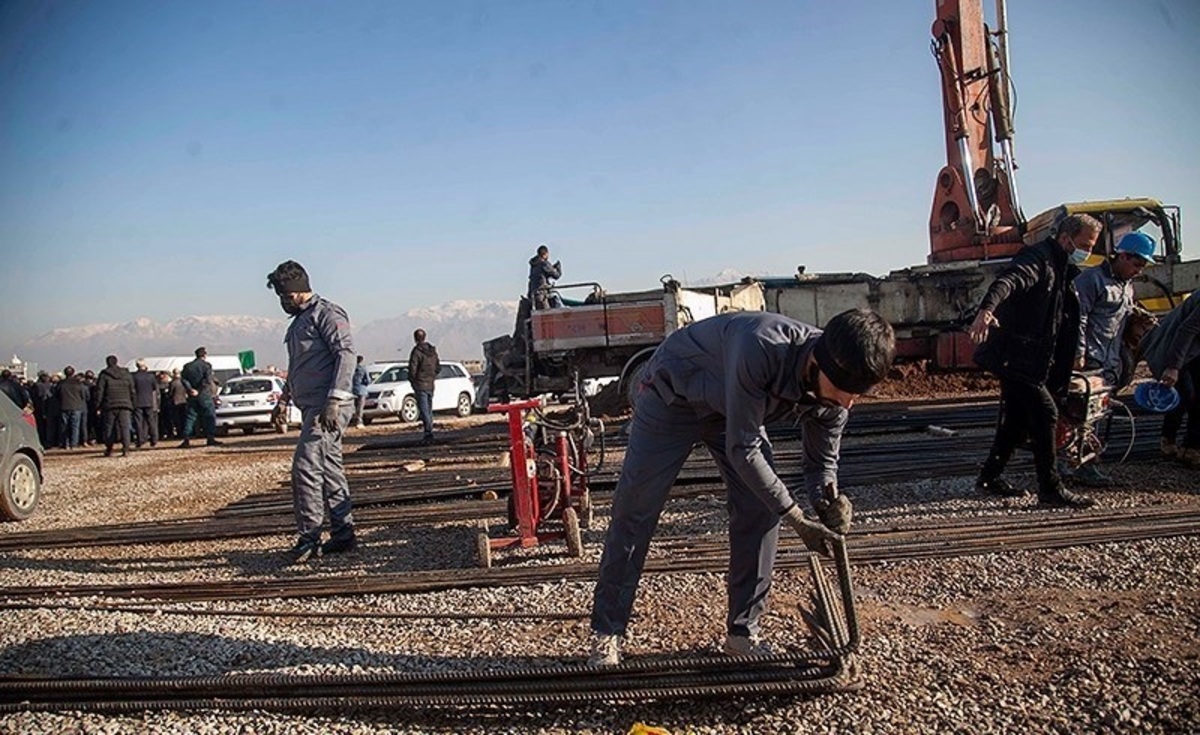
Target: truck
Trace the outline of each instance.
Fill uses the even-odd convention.
[[[483,407],[492,399],[525,398],[545,394],[585,396],[587,382],[615,378],[627,389],[639,383],[640,371],[655,348],[667,335],[688,324],[729,311],[764,310],[763,285],[751,279],[733,284],[687,288],[668,275],[660,279],[661,288],[637,292],[608,293],[596,282],[555,285],[560,293],[582,288],[590,290],[583,300],[567,301],[560,307],[532,310],[528,298],[522,298],[513,335],[494,339],[484,344],[485,376],[475,402]]]

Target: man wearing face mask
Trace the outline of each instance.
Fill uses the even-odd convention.
[[[724,314],[699,321],[668,335],[649,360],[634,408],[627,449],[612,505],[612,515],[601,559],[591,618],[593,637],[589,666],[611,666],[621,663],[623,641],[650,541],[676,477],[697,442],[705,445],[726,484],[730,549],[725,654],[740,656],[770,653],[758,642],[759,622],[769,592],[781,521],[792,527],[811,550],[825,553],[827,542],[848,531],[853,507],[837,488],[840,439],[855,398],[885,377],[895,354],[894,332],[877,313],[858,308],[835,316],[822,330],[777,314],[754,312]],[[804,489],[821,522],[809,521],[775,470],[772,448],[764,426],[785,418],[794,418],[802,430]]]
[[[312,292],[306,270],[298,263],[290,260],[282,263],[268,276],[268,287],[277,291],[282,309],[293,317],[285,338],[289,356],[287,380],[288,399],[302,411],[302,429],[292,463],[292,492],[299,537],[289,556],[291,564],[298,564],[320,555],[353,551],[357,545],[352,516],[352,505],[342,460],[342,438],[354,409],[352,381],[356,365],[349,320],[343,308]],[[321,533],[326,507],[330,517],[330,539],[321,545]]]
[[[1022,249],[989,287],[968,333],[978,346],[974,361],[1000,378],[1000,410],[994,442],[975,485],[980,492],[1014,498],[1027,494],[1000,476],[1018,444],[1028,436],[1035,459],[1039,504],[1055,507],[1090,507],[1095,501],[1064,488],[1055,463],[1055,431],[1058,414],[1054,396],[1065,392],[1075,360],[1079,331],[1079,302],[1072,285],[1082,263],[1095,245],[1101,230],[1100,222],[1086,213],[1064,217],[1055,236]]]

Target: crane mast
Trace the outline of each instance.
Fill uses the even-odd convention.
[[[982,0],[936,0],[936,18],[932,28],[932,50],[940,69],[947,164],[938,172],[930,220],[930,263],[991,259],[1011,256],[1021,248],[1026,222],[1019,203],[1015,179],[1015,160],[1008,66],[1007,17],[1004,0],[997,0],[997,31],[993,34],[984,21]],[[997,158],[993,140],[1002,154]]]

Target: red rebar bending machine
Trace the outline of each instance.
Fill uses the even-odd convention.
[[[491,566],[493,550],[517,546],[527,549],[552,540],[564,539],[570,556],[582,556],[582,529],[590,526],[593,514],[587,479],[599,470],[603,460],[603,425],[599,420],[589,418],[586,400],[577,400],[574,420],[569,423],[557,423],[542,414],[543,402],[540,398],[510,403],[489,406],[488,412],[507,412],[512,478],[512,492],[509,499],[508,512],[512,535],[491,537],[486,521],[482,522],[476,538],[479,565],[486,568]],[[587,453],[597,434],[600,438],[600,462],[589,470]],[[560,526],[547,528],[548,522],[559,522]]]

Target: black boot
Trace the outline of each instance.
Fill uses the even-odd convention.
[[[981,475],[977,480],[975,486],[977,491],[991,495],[1003,497],[1022,497],[1028,494],[1027,490],[1015,487],[1002,477],[995,477],[988,479]]]
[[[1060,482],[1049,488],[1045,489],[1039,489],[1038,496],[1038,505],[1050,507],[1087,508],[1095,505],[1095,499],[1071,491],[1066,488]]]

